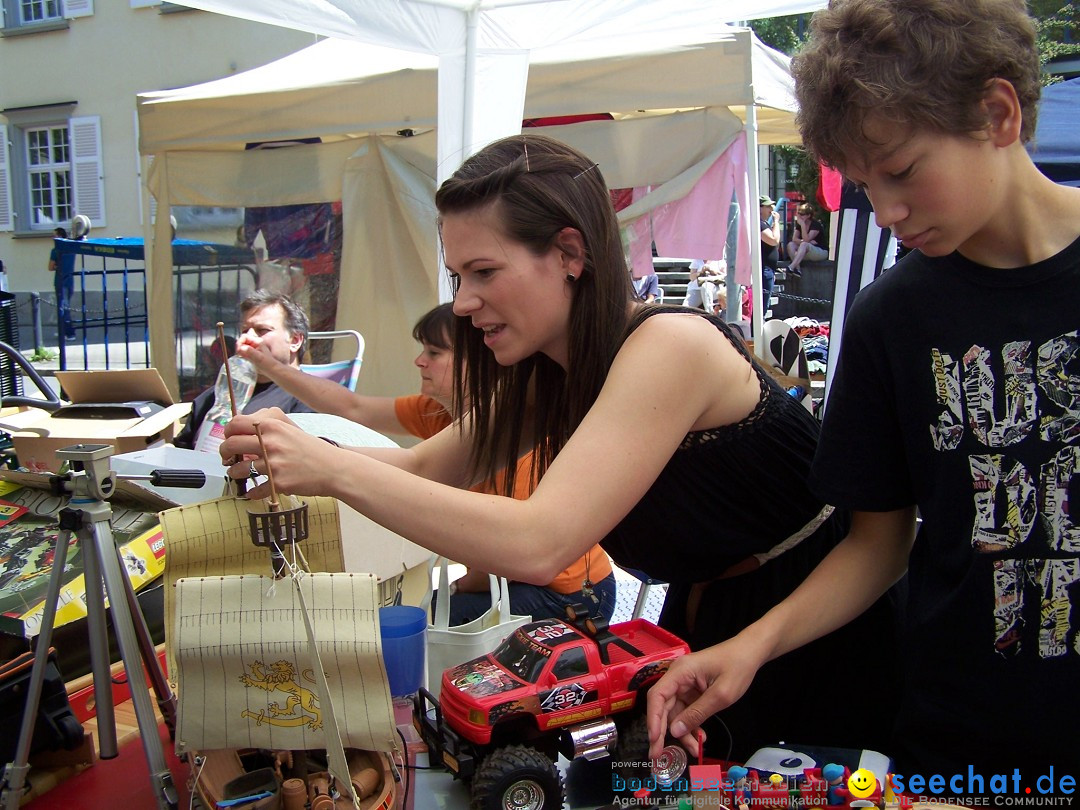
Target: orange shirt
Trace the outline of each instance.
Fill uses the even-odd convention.
[[[425,395],[413,395],[395,398],[395,413],[399,421],[408,432],[422,439],[430,438],[451,423],[451,417],[439,402]],[[574,593],[580,591],[587,572],[590,581],[596,582],[608,576],[612,571],[611,563],[606,553],[597,544],[582,557],[558,575],[547,587],[559,593]],[[532,452],[519,459],[514,490],[511,497],[524,500],[531,494],[530,473],[532,462]],[[486,492],[493,491],[486,484],[476,489]]]

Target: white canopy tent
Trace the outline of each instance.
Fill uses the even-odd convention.
[[[438,262],[432,201],[437,181],[461,161],[440,156],[443,84],[442,61],[434,56],[329,39],[266,67],[192,88],[143,94],[138,98],[142,153],[155,157],[148,184],[159,204],[152,265],[171,268],[167,212],[170,205],[264,206],[341,200],[346,227],[337,326],[360,329],[369,341],[362,386],[367,393],[397,394],[414,386],[408,335],[414,320],[438,300]],[[517,133],[522,119],[610,111],[615,119],[547,128],[543,131],[577,146],[598,161],[611,188],[652,188],[654,192],[620,213],[627,226],[654,213],[659,205],[684,197],[729,149],[744,156],[733,190],[746,211],[756,191],[753,144],[796,142],[786,58],[758,44],[749,31],[719,24],[689,33],[660,31],[598,39],[589,46],[558,44],[532,50],[524,101],[514,116]],[[172,321],[170,273],[152,273],[152,339],[155,361],[166,380],[175,385]],[[714,234],[688,234],[684,255],[719,256],[722,242],[719,226]],[[245,152],[246,143],[320,137],[321,143]],[[757,240],[746,222],[747,268],[757,265]],[[495,94],[483,109],[513,107],[513,100]],[[714,200],[716,224],[726,221],[726,200]]]
[[[612,40],[629,37],[660,45],[699,42],[733,22],[810,11],[825,5],[825,0],[265,0],[182,0],[183,5],[328,36],[432,55],[438,57],[439,182],[453,172],[465,157],[493,139],[518,132],[526,93],[526,80],[534,52],[546,49],[571,49],[575,58],[586,57]]]

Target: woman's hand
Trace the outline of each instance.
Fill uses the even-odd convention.
[[[259,410],[255,414],[235,416],[225,427],[226,438],[218,449],[227,468],[227,475],[235,480],[250,477],[250,468],[253,464],[261,477],[267,475],[267,459],[263,457],[263,446],[270,461],[276,491],[281,494],[306,495],[326,494],[327,488],[323,477],[335,469],[335,454],[341,452],[337,447],[300,429],[278,408]],[[269,497],[271,493],[268,479],[256,487],[247,490],[247,498],[254,499]],[[257,423],[262,437],[262,443],[254,428]],[[238,458],[244,460],[233,463]]]
[[[768,659],[753,639],[738,636],[715,646],[677,658],[666,674],[650,689],[647,699],[647,715],[650,744],[650,758],[655,759],[660,753],[669,734],[681,743],[693,757],[699,754],[695,732],[707,718],[735,702],[745,693],[759,668]]]
[[[273,373],[288,365],[273,356],[261,337],[254,334],[252,329],[238,337],[235,351],[238,356],[252,363],[260,373],[273,379],[277,376]]]

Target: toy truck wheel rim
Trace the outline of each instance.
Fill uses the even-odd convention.
[[[523,779],[514,783],[504,792],[502,806],[506,810],[540,810],[544,805],[544,795],[540,786],[532,779]]]

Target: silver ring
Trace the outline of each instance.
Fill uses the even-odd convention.
[[[251,460],[249,464],[249,477],[252,478],[258,477],[260,474],[256,469],[254,460]]]

